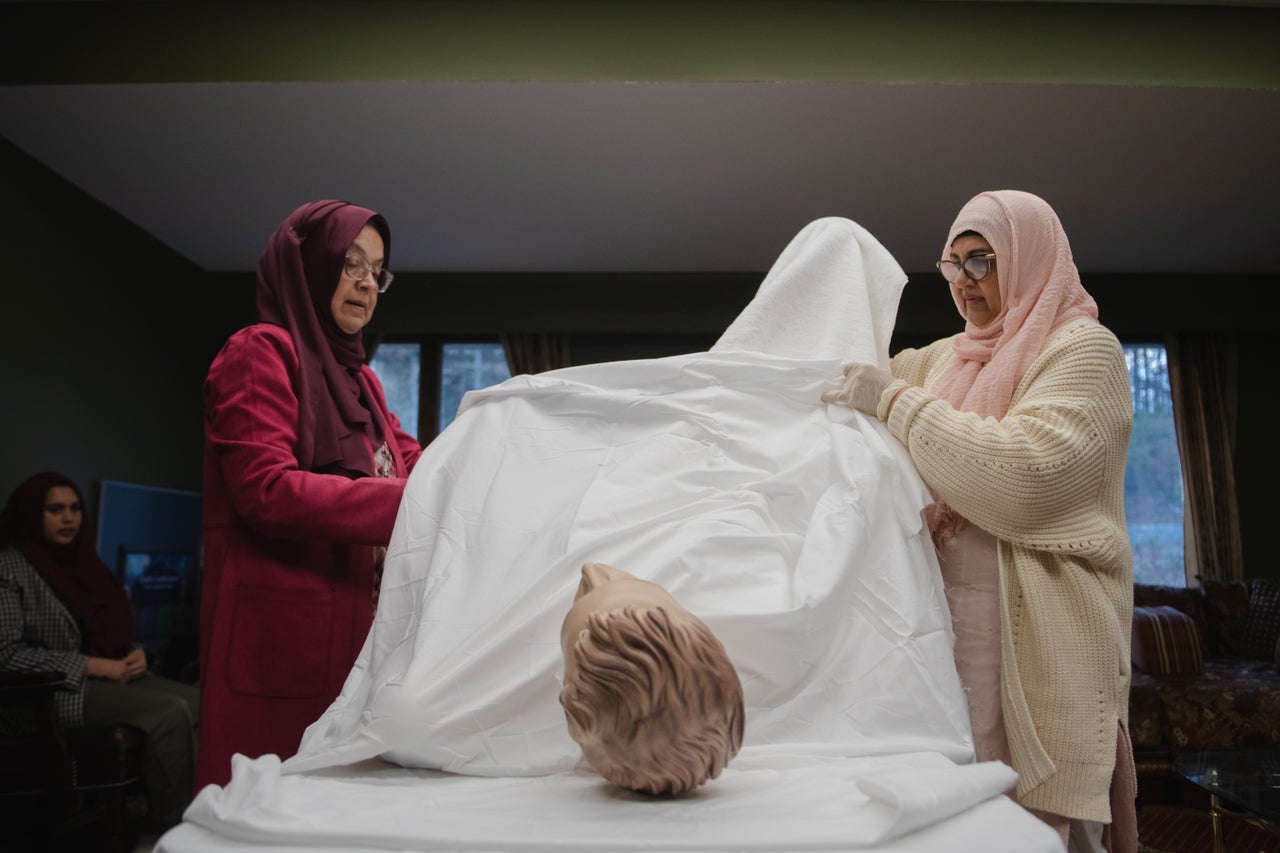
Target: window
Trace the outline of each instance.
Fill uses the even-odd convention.
[[[1125,478],[1125,508],[1134,561],[1134,578],[1137,583],[1185,586],[1183,523],[1183,482],[1174,426],[1166,350],[1160,344],[1125,344],[1124,348],[1134,406],[1134,423],[1129,445]]]
[[[500,343],[478,342],[447,342],[442,345],[440,376],[439,415],[439,430],[443,431],[454,419],[463,395],[470,390],[488,387],[510,378],[504,350]]]
[[[382,383],[388,407],[399,419],[403,428],[414,437],[419,436],[419,411],[421,388],[420,378],[421,360],[421,345],[416,342],[401,343],[384,343],[378,346],[369,364]]]
[[[425,444],[453,421],[462,398],[467,391],[491,386],[510,378],[503,346],[497,341],[422,339],[418,340],[380,343],[369,363],[382,383],[389,409],[396,414],[405,429]]]

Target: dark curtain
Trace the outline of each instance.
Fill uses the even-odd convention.
[[[511,375],[534,374],[570,366],[569,336],[560,334],[529,333],[531,334],[504,334],[500,336]]]
[[[1227,581],[1243,579],[1244,575],[1234,472],[1238,384],[1239,344],[1234,337],[1217,334],[1176,334],[1166,341],[1175,427],[1184,477],[1189,584],[1196,573],[1202,578]]]
[[[371,362],[375,356],[377,350],[383,339],[382,334],[365,331],[362,334],[362,340],[366,356],[366,363]]]

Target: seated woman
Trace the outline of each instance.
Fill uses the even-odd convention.
[[[59,720],[65,726],[129,724],[145,731],[143,778],[148,797],[150,822],[159,830],[178,822],[192,794],[198,703],[197,688],[148,673],[144,649],[133,646],[133,611],[122,584],[98,556],[83,523],[83,499],[79,487],[67,476],[43,471],[17,486],[0,513],[0,672],[56,670],[67,675],[67,688],[54,697]],[[15,734],[30,730],[30,721],[0,714],[0,733]]]
[[[562,626],[561,642],[565,660],[564,688],[560,695],[571,733],[591,767],[615,785],[652,794],[681,795],[716,777],[741,747],[744,727],[743,695],[740,681],[721,643],[701,620],[680,605],[664,588],[602,563],[586,563],[575,601]]]

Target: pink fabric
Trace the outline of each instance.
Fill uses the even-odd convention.
[[[946,595],[953,622],[955,663],[966,695],[977,761],[997,760],[1012,765],[1001,705],[1000,677],[1001,667],[1001,648],[998,563],[995,537],[973,526],[968,526],[939,550],[938,556]]]
[[[1117,726],[1117,741],[1116,764],[1112,779],[1111,798],[1112,823],[1108,824],[1104,834],[1104,843],[1109,853],[1135,853],[1139,850],[1136,810],[1137,783],[1132,744],[1125,730]]]
[[[967,322],[965,332],[952,338],[956,357],[930,385],[930,391],[959,410],[999,419],[1007,413],[1013,394],[1032,363],[1040,355],[1050,334],[1064,323],[1080,318],[1098,319],[1097,305],[1081,284],[1066,235],[1055,212],[1042,198],[1022,191],[1006,190],[980,193],[964,205],[954,222],[942,251],[945,258],[958,234],[968,231],[979,232],[994,248],[1001,300],[1001,311],[983,328]],[[941,546],[967,525],[965,520],[941,499],[927,510],[927,520],[935,545]],[[953,300],[963,317],[962,279],[951,286]]]
[[[932,384],[931,391],[960,410],[1000,418],[1006,414],[1015,389],[1053,331],[1066,322],[1083,317],[1098,319],[1097,304],[1082,286],[1063,227],[1054,211],[1043,199],[1026,192],[1005,190],[980,193],[963,207],[952,226],[942,253],[945,258],[958,234],[971,230],[981,234],[994,248],[1002,305],[1000,313],[984,328],[967,323],[964,333],[953,338],[956,357]],[[959,311],[962,307],[961,286],[953,283],[951,291]]]

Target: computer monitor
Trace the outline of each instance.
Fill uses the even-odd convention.
[[[120,545],[117,572],[133,606],[135,626],[134,640],[147,650],[152,668],[171,677],[180,677],[184,666],[194,662],[198,621],[200,580],[197,556],[194,551],[162,550]]]

